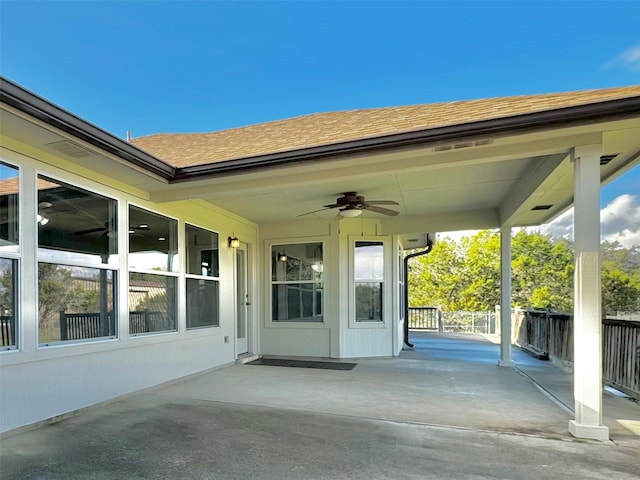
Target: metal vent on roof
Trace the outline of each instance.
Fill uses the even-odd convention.
[[[94,154],[89,150],[75,143],[68,140],[59,141],[46,144],[45,145],[58,152],[74,158],[84,158],[89,157]]]
[[[543,205],[538,205],[534,206],[531,210],[533,211],[546,210],[550,209],[553,205],[547,204]]]
[[[435,152],[449,151],[450,150],[467,148],[475,146],[484,146],[493,143],[493,140],[489,139],[482,140],[474,141],[461,142],[453,144],[442,145],[434,147],[433,150]]]
[[[602,166],[606,165],[615,158],[618,154],[610,154],[606,155],[602,155],[600,158],[600,165]]]

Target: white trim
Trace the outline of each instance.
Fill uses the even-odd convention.
[[[356,329],[384,329],[388,327],[393,317],[392,311],[393,295],[391,288],[396,286],[393,280],[392,269],[390,258],[392,254],[395,259],[395,251],[390,248],[391,236],[357,235],[352,234],[348,236],[348,295],[348,327]],[[357,241],[374,242],[382,244],[383,248],[383,258],[382,303],[382,321],[355,321],[355,245]],[[373,283],[379,280],[372,280]]]
[[[326,298],[325,287],[327,275],[325,270],[327,265],[327,240],[319,237],[305,237],[304,239],[296,238],[289,241],[285,239],[270,239],[265,242],[264,258],[266,287],[265,294],[265,314],[264,326],[268,328],[309,328],[316,329],[320,326],[326,326]],[[273,246],[282,245],[304,245],[314,243],[320,243],[322,247],[323,270],[322,275],[322,287],[323,291],[322,300],[322,313],[320,321],[274,321],[272,317],[272,294],[273,282],[272,278],[271,251]],[[312,280],[306,281],[280,281],[276,284],[316,284],[320,282]]]

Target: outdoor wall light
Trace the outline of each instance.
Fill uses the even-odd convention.
[[[286,262],[288,259],[287,254],[283,252],[284,253],[278,253],[278,260],[282,262]]]
[[[239,248],[240,246],[240,242],[238,238],[234,235],[233,237],[228,237],[228,244],[230,248]]]

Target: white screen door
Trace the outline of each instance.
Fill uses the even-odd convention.
[[[236,329],[237,354],[240,355],[248,352],[247,327],[248,310],[249,302],[247,275],[247,245],[243,242],[236,250]]]

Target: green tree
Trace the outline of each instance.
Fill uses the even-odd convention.
[[[633,312],[640,311],[640,247],[623,248],[618,242],[602,242],[602,307],[604,312],[612,314],[619,312]]]
[[[477,311],[483,311],[492,310],[500,300],[500,237],[498,232],[486,230],[482,230],[471,237],[465,237],[462,241],[462,249],[464,253],[462,260],[463,265],[462,272],[465,278],[464,287],[458,300],[459,306],[456,310]]]
[[[573,291],[573,279],[574,265],[572,248],[564,239],[555,241],[550,236],[541,234],[537,232],[532,233],[522,230],[515,234],[512,240],[512,296],[514,305],[520,307],[547,308],[559,311],[572,311]]]
[[[462,270],[462,262],[463,258],[460,246],[450,239],[445,238],[435,244],[433,250],[427,255],[411,259],[409,265],[409,304],[426,306],[437,305],[446,310],[455,309],[457,298],[464,287],[464,276]]]

